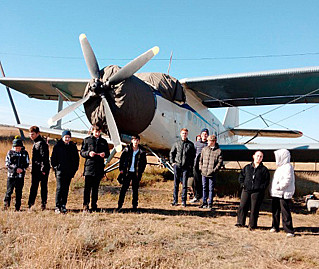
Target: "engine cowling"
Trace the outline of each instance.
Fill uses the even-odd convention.
[[[156,102],[152,87],[133,75],[129,78],[114,86],[105,90],[104,94],[109,104],[119,131],[122,134],[132,135],[141,133],[148,127],[154,117],[156,106]],[[91,124],[97,124],[102,127],[103,132],[108,132],[108,127],[105,118],[103,106],[101,101],[101,97],[97,95],[98,96],[92,96],[84,105],[85,112]],[[118,71],[120,67],[114,65],[103,68],[100,73],[103,82],[107,81],[110,77]],[[89,92],[89,84],[88,84],[85,91],[85,97]]]

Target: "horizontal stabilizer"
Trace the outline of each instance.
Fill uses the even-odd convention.
[[[61,129],[56,129],[41,127],[39,127],[41,135],[52,138],[53,139],[60,139],[63,131],[65,130]],[[87,132],[75,131],[71,130],[72,137],[72,141],[79,143],[83,143],[81,142],[89,135]],[[18,124],[13,126],[11,126],[20,129],[24,131],[29,132],[29,127],[30,129],[31,125],[22,124]],[[107,141],[109,145],[113,145],[113,143],[110,139],[109,137],[105,137],[104,135],[104,137]]]
[[[295,130],[270,130],[250,129],[230,129],[232,130],[228,130],[234,135],[247,136],[269,137],[286,138],[298,138],[302,136],[303,135],[302,132]]]
[[[312,144],[237,144],[219,145],[223,153],[223,157],[224,161],[251,161],[253,155],[257,150],[263,152],[264,156],[263,161],[267,162],[271,162],[275,161],[274,151],[280,149],[288,149],[291,154],[291,162],[315,162],[319,161],[319,143],[314,143]]]

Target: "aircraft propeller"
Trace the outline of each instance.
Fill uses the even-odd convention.
[[[103,83],[100,75],[100,71],[98,63],[92,48],[89,43],[85,34],[81,34],[79,38],[82,50],[86,64],[92,79],[89,85],[89,93],[80,100],[62,110],[54,116],[48,120],[49,125],[51,125],[71,112],[81,105],[88,101],[91,97],[96,95],[100,97],[104,109],[106,121],[111,138],[114,144],[114,146],[117,152],[121,151],[122,149],[120,137],[116,123],[108,102],[105,96],[105,91],[125,80],[130,77],[141,68],[153,57],[159,52],[159,48],[156,46],[142,54],[127,64]]]

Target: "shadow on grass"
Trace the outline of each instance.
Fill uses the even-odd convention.
[[[295,233],[302,233],[302,235],[312,235],[319,236],[319,227],[295,227],[294,229]],[[258,231],[259,230],[268,231],[272,228],[270,226],[266,227],[267,226],[259,226],[254,230]],[[283,232],[284,232],[283,228],[280,228],[280,231]],[[301,234],[294,234],[297,236],[301,236]],[[246,227],[247,229],[247,226]]]

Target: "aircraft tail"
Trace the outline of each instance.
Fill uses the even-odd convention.
[[[231,129],[236,128],[239,124],[239,111],[238,107],[229,107],[226,112],[225,115],[223,123],[223,126],[227,129]],[[238,140],[238,136],[236,135],[235,134],[232,138],[233,143],[234,142]]]

